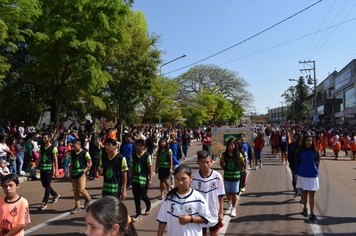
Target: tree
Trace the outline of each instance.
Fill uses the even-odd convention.
[[[106,70],[108,64],[117,61],[115,55],[118,51],[123,50],[129,46],[131,39],[127,32],[132,25],[127,17],[130,11],[129,6],[123,2],[115,0],[105,1],[55,1],[43,0],[42,5],[42,14],[33,24],[31,28],[34,33],[29,49],[33,55],[32,60],[27,69],[29,75],[28,80],[44,88],[44,97],[47,105],[51,112],[51,118],[57,125],[63,110],[69,112],[71,106],[81,112],[86,112],[86,103],[105,110],[105,104],[97,94],[112,78],[111,74]]]
[[[221,68],[215,65],[197,65],[176,78],[178,84],[180,84],[180,88],[178,92],[177,100],[180,102],[184,117],[187,119],[187,124],[193,123],[199,125],[207,122],[213,125],[230,123],[228,124],[234,124],[241,117],[244,110],[250,107],[253,100],[252,94],[245,89],[249,85],[242,77],[238,76],[238,73],[227,69]]]
[[[115,52],[116,61],[108,63],[107,70],[112,76],[113,80],[109,81],[107,86],[103,91],[108,94],[110,99],[109,109],[118,115],[118,119],[118,134],[122,134],[122,126],[124,118],[129,112],[133,112],[139,103],[143,100],[145,95],[151,88],[152,82],[156,76],[157,67],[160,62],[161,51],[157,50],[157,45],[160,39],[157,35],[150,35],[147,33],[148,25],[143,13],[140,11],[130,12],[129,18],[132,26],[128,32],[131,39],[131,45],[124,50],[119,50]],[[121,135],[117,136],[121,139]]]
[[[289,105],[289,106],[285,114],[287,118],[288,119],[293,120],[293,119],[297,122],[301,122],[307,118],[307,113],[309,109],[309,102],[308,98],[309,94],[309,88],[305,83],[304,77],[300,77],[296,86],[292,86],[285,91],[285,92],[280,96],[285,98],[285,103]],[[293,115],[293,101],[294,103],[294,118]]]
[[[139,110],[143,115],[143,122],[147,122],[150,124],[157,123],[159,118],[159,113],[161,113],[162,121],[161,123],[168,122],[174,122],[181,117],[181,113],[180,108],[178,102],[174,100],[177,94],[179,86],[174,80],[168,78],[163,76],[159,76],[154,78],[151,84],[151,89],[143,95],[140,105]]]
[[[222,93],[223,97],[233,99],[240,102],[245,108],[250,107],[253,101],[253,95],[245,89],[250,85],[236,72],[229,70],[225,68],[221,68],[214,64],[204,65],[196,65],[198,66],[193,67],[186,72],[177,77],[177,81],[181,86],[178,93],[178,99],[180,100],[189,99],[200,91],[204,88],[214,92],[215,93]]]
[[[8,71],[11,65],[8,61],[6,57],[2,56],[4,52],[14,52],[18,50],[16,43],[19,42],[25,42],[25,36],[31,35],[32,31],[27,27],[33,20],[41,14],[40,8],[40,4],[38,0],[19,0],[15,1],[9,0],[0,0],[0,66],[0,79],[3,79]]]

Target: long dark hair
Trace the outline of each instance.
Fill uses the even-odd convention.
[[[224,155],[229,155],[229,152],[228,147],[230,143],[233,143],[235,147],[234,151],[233,152],[232,160],[234,161],[235,165],[239,167],[239,169],[241,169],[241,165],[239,159],[240,152],[238,151],[237,146],[234,139],[229,139],[226,144],[226,149],[225,153],[227,153]]]
[[[120,228],[119,230],[119,234],[125,236],[137,236],[137,233],[133,224],[133,223],[129,217],[127,209],[123,202],[117,198],[112,196],[105,196],[89,205],[86,211],[88,213],[90,212],[94,219],[100,224],[104,226],[104,231],[106,232],[112,228],[114,224],[119,224]]]
[[[315,162],[318,167],[319,165],[320,158],[318,150],[316,149],[313,137],[309,134],[308,134],[303,137],[302,144],[299,149],[298,149],[296,153],[297,161],[300,165],[300,155],[302,151],[309,150],[306,147],[306,139],[311,138],[312,142],[312,144],[310,148],[314,153],[315,155]]]
[[[190,168],[186,165],[182,164],[183,165],[179,165],[175,170],[173,175],[175,176],[178,173],[182,171],[184,171],[184,173],[186,173],[190,178],[192,175],[192,173]],[[166,194],[166,198],[164,199],[168,200],[172,200],[174,196],[175,196],[178,191],[178,189],[179,188],[175,187]]]

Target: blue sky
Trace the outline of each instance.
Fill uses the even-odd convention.
[[[280,106],[283,100],[281,96],[288,87],[296,84],[287,80],[291,78],[296,79],[303,74],[298,70],[305,68],[299,61],[310,60],[316,60],[316,76],[319,83],[335,70],[339,71],[352,60],[356,58],[356,18],[356,0],[324,0],[311,8],[275,27],[260,35],[225,52],[203,62],[200,64],[214,64],[237,72],[251,85],[247,88],[254,96],[254,110],[259,114],[267,113],[266,107],[274,108]],[[132,9],[144,11],[149,27],[149,32],[161,35],[163,40],[159,49],[164,50],[163,61],[168,62],[186,53],[186,57],[162,67],[162,74],[187,66],[244,40],[313,4],[319,0],[154,0],[136,0]],[[185,72],[190,68],[186,68],[167,75],[173,78]],[[315,32],[348,21],[348,22],[321,32],[314,34]]]

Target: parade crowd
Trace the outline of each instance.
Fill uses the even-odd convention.
[[[1,185],[6,196],[0,199],[0,218],[9,224],[2,224],[2,232],[8,232],[12,235],[23,235],[25,226],[30,223],[29,209],[27,200],[15,192],[19,182],[17,175],[21,176],[29,174],[29,181],[37,180],[36,172],[40,171],[40,180],[45,191],[39,210],[45,210],[49,201],[56,203],[61,195],[51,187],[51,180],[59,177],[60,173],[72,183],[74,198],[74,207],[71,213],[75,214],[81,211],[80,194],[85,198],[84,207],[87,211],[86,218],[87,225],[85,231],[86,235],[102,235],[109,230],[116,235],[137,235],[133,224],[142,219],[141,200],[145,203],[145,215],[150,215],[152,204],[147,194],[152,182],[153,171],[158,174],[160,193],[159,199],[163,202],[157,217],[158,225],[158,235],[162,235],[167,227],[167,235],[206,235],[207,231],[212,235],[219,235],[224,213],[223,200],[225,195],[228,200],[227,208],[231,217],[236,217],[236,210],[240,194],[246,191],[246,178],[249,171],[263,168],[263,149],[271,145],[271,154],[281,159],[281,164],[289,166],[293,176],[292,184],[296,197],[300,196],[304,206],[302,214],[312,221],[318,220],[315,214],[315,193],[319,188],[318,168],[321,156],[326,155],[325,149],[331,146],[336,160],[341,159],[339,151],[343,149],[347,158],[350,149],[352,156],[351,160],[355,160],[356,150],[356,132],[351,126],[343,126],[319,129],[308,126],[284,126],[276,125],[256,127],[252,144],[246,142],[244,133],[240,133],[236,139],[230,138],[227,142],[225,151],[218,159],[211,153],[211,133],[209,127],[188,128],[178,128],[174,127],[159,129],[155,127],[124,128],[120,144],[116,127],[95,132],[94,124],[89,121],[81,122],[77,128],[75,122],[66,130],[61,123],[58,128],[51,124],[42,126],[40,130],[36,130],[30,122],[28,126],[22,121],[18,127],[10,122],[3,123],[0,129],[0,163]],[[200,170],[193,173],[187,165],[181,164],[181,160],[187,159],[188,153],[192,140],[201,142],[202,150],[197,153],[197,164]],[[94,202],[85,188],[86,180],[94,181],[103,177],[102,198]],[[127,214],[127,210],[122,200],[126,199],[126,192],[131,189],[133,194],[137,214],[132,218]],[[223,175],[209,167],[217,160],[223,171]],[[22,213],[10,218],[13,207],[20,209]],[[308,213],[308,201],[310,213]]]

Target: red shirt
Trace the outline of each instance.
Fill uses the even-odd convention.
[[[259,149],[261,152],[263,150],[263,146],[264,142],[263,140],[259,138],[256,138],[254,139],[255,149]]]

